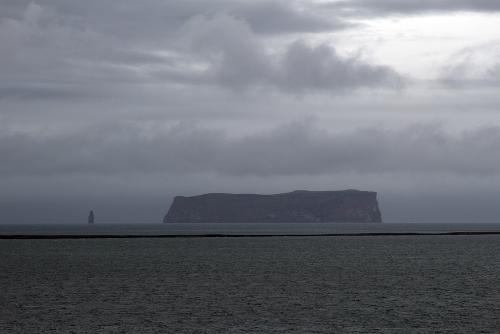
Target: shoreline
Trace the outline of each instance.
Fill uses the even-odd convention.
[[[214,234],[162,234],[158,235],[136,234],[82,234],[9,234],[0,235],[0,240],[44,239],[46,240],[55,239],[124,239],[128,238],[132,239],[143,238],[256,238],[285,237],[372,237],[395,236],[466,236],[489,235],[500,235],[500,231],[454,231],[452,232],[390,232],[342,233],[296,234],[222,234],[218,233]]]

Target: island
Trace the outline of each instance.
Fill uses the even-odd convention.
[[[274,194],[270,195],[214,193],[187,197],[183,196],[176,196],[163,220],[164,223],[329,223],[333,222],[338,223],[381,223],[382,219],[377,200],[377,193],[372,191],[350,190],[337,191],[312,191],[300,190],[287,193]]]

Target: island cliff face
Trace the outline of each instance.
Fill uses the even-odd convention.
[[[245,194],[231,194],[217,193],[188,197],[176,196],[168,212],[164,218],[163,223],[297,223],[320,222],[355,222],[376,223],[381,222],[381,215],[378,204],[376,192],[352,190],[342,191],[296,191],[288,193],[269,195]]]

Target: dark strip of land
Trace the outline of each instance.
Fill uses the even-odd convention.
[[[227,238],[253,238],[258,237],[262,238],[277,237],[367,237],[390,236],[441,236],[446,235],[453,236],[476,235],[500,235],[500,231],[457,231],[453,232],[401,232],[351,233],[308,234],[220,234],[173,234],[151,235],[140,235],[136,234],[122,235],[110,235],[106,234],[96,235],[91,234],[87,235],[63,234],[44,235],[30,234],[8,234],[0,235],[0,239],[112,239],[135,238]]]

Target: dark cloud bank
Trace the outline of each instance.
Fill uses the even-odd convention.
[[[223,175],[263,177],[285,175],[310,175],[346,172],[371,174],[396,172],[435,173],[446,173],[458,175],[495,176],[500,175],[500,167],[496,154],[500,149],[500,128],[494,127],[480,129],[449,135],[437,126],[417,126],[396,130],[368,128],[350,132],[332,133],[319,127],[300,123],[240,137],[229,136],[220,130],[212,130],[191,126],[177,125],[156,134],[139,128],[129,127],[114,128],[110,127],[87,128],[67,135],[45,136],[20,134],[4,135],[0,137],[0,156],[9,157],[0,167],[3,176],[61,175],[77,173],[103,174],[124,173],[213,173]]]
[[[497,212],[495,189],[499,183],[500,169],[496,152],[500,151],[500,128],[493,127],[455,134],[447,134],[439,128],[426,126],[412,127],[395,131],[376,129],[363,129],[353,132],[332,133],[311,124],[292,124],[271,131],[233,138],[221,131],[178,125],[153,136],[136,128],[95,128],[68,135],[45,137],[15,134],[1,137],[0,154],[10,158],[0,168],[5,191],[25,202],[33,201],[42,216],[46,206],[78,218],[47,200],[54,198],[82,213],[88,205],[97,205],[106,216],[128,220],[144,215],[144,207],[151,210],[141,218],[151,221],[168,207],[172,195],[214,191],[250,191],[270,193],[308,187],[319,189],[355,186],[360,187],[373,187],[381,191],[381,203],[386,205],[386,220],[395,221],[407,214],[410,221],[465,221],[472,219],[491,222],[491,215]],[[118,209],[120,201],[134,203],[110,214],[110,208]],[[79,198],[81,205],[66,203],[71,197]],[[19,219],[25,215],[33,217],[25,212],[17,213]],[[483,211],[479,214],[475,211],[479,207]]]

